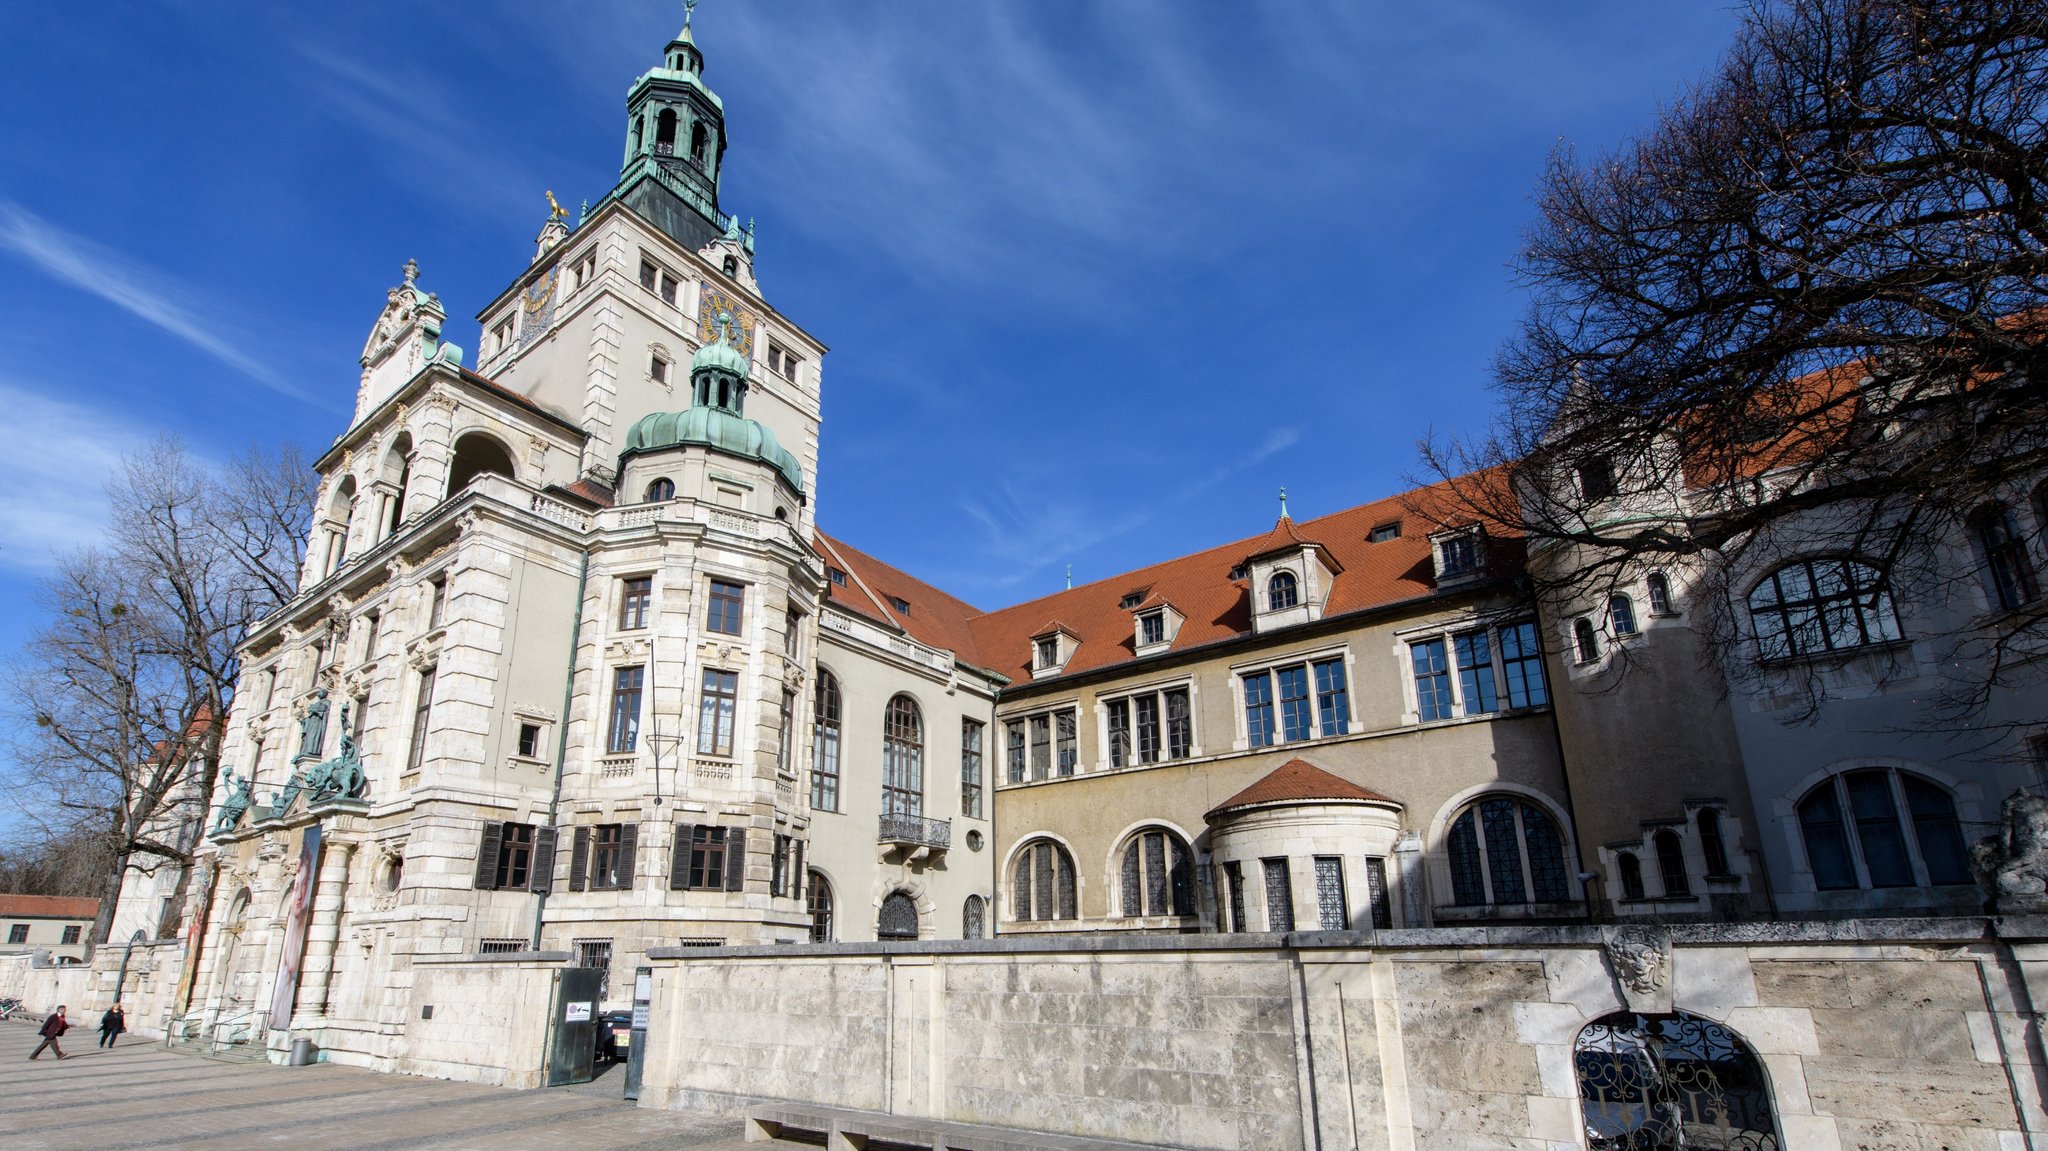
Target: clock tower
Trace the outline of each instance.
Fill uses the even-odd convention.
[[[626,151],[616,196],[690,250],[698,250],[728,231],[729,222],[719,207],[719,175],[727,142],[721,100],[703,81],[704,60],[687,23],[666,48],[663,63],[641,75],[629,92]]]

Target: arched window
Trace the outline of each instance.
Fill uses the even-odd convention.
[[[986,903],[980,895],[969,895],[964,903],[962,916],[964,940],[982,940],[986,934]]]
[[[655,151],[659,155],[672,155],[678,130],[678,116],[674,109],[664,108],[657,114]]]
[[[1121,905],[1125,916],[1191,916],[1196,914],[1192,854],[1186,844],[1176,835],[1162,828],[1148,828],[1132,836],[1121,857]]]
[[[1625,851],[1617,853],[1616,864],[1623,900],[1641,900],[1645,898],[1645,893],[1640,860],[1634,852]]]
[[[878,915],[877,938],[885,940],[916,940],[919,936],[919,915],[914,899],[906,893],[900,891],[889,894],[883,901]]]
[[[1298,581],[1293,573],[1286,571],[1275,572],[1268,582],[1268,610],[1277,611],[1296,606],[1298,602]]]
[[[410,467],[412,451],[412,440],[409,433],[401,432],[387,453],[384,466],[384,475],[396,488],[391,496],[383,531],[386,536],[396,533],[403,521],[406,494],[410,481]]]
[[[1668,579],[1663,571],[1651,571],[1645,579],[1650,614],[1655,615],[1674,615]]]
[[[1767,1083],[1759,1060],[1741,1039],[1718,1022],[1684,1013],[1645,1015],[1623,1012],[1605,1016],[1587,1025],[1576,1038],[1573,1051],[1588,1147],[1654,1150],[1695,1146],[1772,1151],[1780,1148]]]
[[[922,815],[922,723],[918,705],[908,695],[897,695],[889,701],[885,714],[884,733],[884,775],[883,814]]]
[[[1568,901],[1572,898],[1562,838],[1554,820],[1537,806],[1516,797],[1496,794],[1484,796],[1467,806],[1450,824],[1446,845],[1449,859],[1455,906],[1474,906]]]
[[[1972,524],[1983,551],[1999,605],[2008,610],[2036,601],[2040,595],[2036,574],[2021,531],[2011,509],[2003,506],[1995,506],[1982,510],[1972,517]]]
[[[829,883],[821,873],[814,870],[808,872],[807,908],[811,924],[809,937],[811,942],[830,942],[833,937],[833,894]]]
[[[1077,918],[1076,880],[1073,862],[1067,850],[1051,840],[1038,840],[1024,847],[1016,857],[1012,895],[1013,919],[1020,921],[1070,920]]]
[[[732,256],[727,256],[723,259],[722,266],[723,274],[730,278],[736,278],[739,270],[739,264],[737,258]]]
[[[631,139],[632,152],[637,155],[643,151],[645,116],[635,118],[632,126]]]
[[[1573,623],[1574,644],[1577,662],[1587,664],[1597,661],[1600,654],[1597,633],[1592,621],[1585,617],[1579,617]]]
[[[699,121],[692,128],[690,157],[700,168],[709,163],[709,132],[705,123]]]
[[[1770,574],[1751,591],[1749,601],[1761,655],[1765,660],[1790,658],[1887,642],[1901,638],[1891,592],[1878,569],[1854,560],[1833,558],[1795,561]]]
[[[1809,864],[1817,887],[1823,890],[1969,884],[1973,881],[1952,797],[1944,788],[1919,776],[1885,767],[1845,772],[1819,784],[1799,802],[1798,813]]]
[[[675,492],[675,486],[672,480],[666,477],[659,477],[650,482],[647,486],[645,492],[645,502],[651,503],[662,502],[673,499]]]
[[[337,571],[345,563],[355,508],[356,483],[354,476],[346,476],[339,483],[331,500],[329,514],[331,523],[326,568],[327,575]]]
[[[814,716],[812,780],[812,805],[815,810],[838,811],[839,805],[841,719],[841,695],[835,676],[820,667],[814,693]]]
[[[1651,839],[1657,856],[1664,897],[1681,898],[1690,896],[1690,886],[1681,840],[1677,833],[1667,828],[1656,831]]]
[[[1607,610],[1610,632],[1616,638],[1635,635],[1638,629],[1633,603],[1628,596],[1621,594],[1613,594],[1608,597]]]
[[[488,473],[501,475],[509,479],[516,475],[510,451],[489,435],[473,432],[464,435],[455,441],[446,496],[451,498],[462,493],[478,475]]]
[[[1701,840],[1708,877],[1722,877],[1730,874],[1728,859],[1719,810],[1714,808],[1703,808],[1697,813],[1696,820]]]

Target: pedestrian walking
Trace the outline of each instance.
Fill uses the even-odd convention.
[[[43,1042],[34,1050],[29,1058],[32,1061],[38,1058],[44,1049],[48,1048],[54,1051],[58,1059],[66,1058],[57,1040],[69,1029],[65,1005],[59,1005],[53,1014],[48,1017],[40,1028],[39,1033],[43,1038]]]
[[[104,1014],[99,1027],[101,1035],[99,1048],[112,1048],[117,1036],[125,1031],[125,1016],[122,1008],[117,1002]]]

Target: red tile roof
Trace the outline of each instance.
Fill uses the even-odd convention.
[[[13,894],[0,894],[0,917],[32,917],[89,920],[96,918],[100,901],[96,899]]]
[[[1268,804],[1318,801],[1396,803],[1387,797],[1338,777],[1299,758],[1290,760],[1208,812],[1205,819],[1233,810]]]
[[[827,581],[827,602],[930,646],[952,651],[964,662],[983,667],[967,622],[982,613],[977,608],[819,531],[816,535],[816,546],[827,564],[849,574],[846,587]],[[911,607],[908,615],[893,610],[888,601],[891,596],[903,600]]]
[[[1296,551],[1304,547],[1324,548],[1321,541],[1302,537],[1290,517],[1283,515],[1266,535],[1250,545],[1250,550],[1241,558],[1248,561],[1276,553]]]

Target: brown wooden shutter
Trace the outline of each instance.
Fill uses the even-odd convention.
[[[529,875],[529,888],[530,892],[546,894],[552,890],[554,875],[557,838],[557,829],[551,826],[544,826],[536,829]]]
[[[725,891],[743,891],[745,876],[745,830],[738,828],[727,829],[726,838],[726,860]]]
[[[489,890],[496,888],[496,876],[503,844],[504,824],[496,821],[485,823],[482,830],[473,887],[479,890]]]
[[[804,883],[807,877],[804,868],[804,840],[795,840],[793,846],[792,880],[790,886],[790,896],[800,901],[804,898]]]
[[[675,824],[675,838],[671,863],[670,890],[682,890],[688,887],[693,841],[693,824]]]
[[[568,886],[571,891],[582,891],[586,889],[590,841],[590,826],[578,826],[573,829],[572,848]]]
[[[635,877],[637,834],[638,826],[636,821],[622,824],[618,850],[617,877],[617,888],[630,890],[634,887]]]

